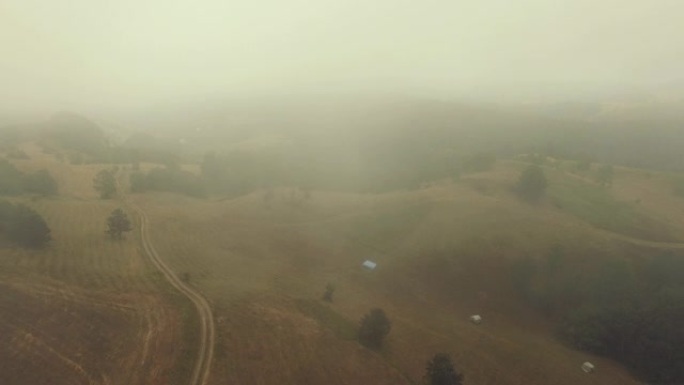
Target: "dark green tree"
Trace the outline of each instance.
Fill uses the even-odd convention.
[[[520,176],[515,189],[521,198],[530,202],[536,202],[542,197],[547,187],[548,183],[543,171],[542,168],[537,165],[530,165],[524,170]]]
[[[382,309],[376,308],[367,313],[361,320],[358,338],[361,344],[370,348],[379,349],[382,345],[383,340],[389,333],[391,329],[391,324],[385,313]]]
[[[23,193],[23,179],[24,175],[11,163],[4,159],[0,159],[0,195],[15,195]]]
[[[461,385],[463,380],[463,375],[456,371],[449,355],[445,353],[438,353],[427,363],[425,376],[426,382],[430,385]]]
[[[147,185],[147,179],[145,174],[136,170],[135,172],[131,173],[129,177],[130,184],[130,188],[131,192],[135,193],[144,192],[147,188],[146,183]]]
[[[131,224],[126,213],[120,208],[116,208],[107,219],[107,224],[108,228],[105,232],[113,239],[121,239],[124,232],[127,232],[132,230]]]
[[[48,196],[51,195],[56,195],[58,191],[58,186],[56,181],[48,171],[43,169],[35,172],[35,173],[25,176],[24,181],[24,187],[27,192],[40,194]]]
[[[333,296],[335,289],[335,287],[330,283],[329,282],[326,286],[326,289],[322,297],[324,301],[329,302],[333,302]]]
[[[40,214],[29,207],[22,204],[14,206],[6,206],[3,210],[2,227],[6,230],[8,238],[12,241],[24,247],[39,248],[44,248],[51,239],[50,233],[50,229]]]
[[[114,175],[112,171],[106,169],[99,172],[95,177],[93,181],[93,185],[95,190],[99,191],[101,199],[108,199],[113,197],[116,193],[116,183]]]

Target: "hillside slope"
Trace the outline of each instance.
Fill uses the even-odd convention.
[[[538,207],[519,202],[509,190],[521,166],[516,163],[503,163],[492,172],[465,177],[459,183],[443,182],[421,190],[375,194],[355,194],[315,191],[309,200],[294,202],[289,188],[277,189],[267,201],[262,191],[235,199],[216,201],[198,200],[165,194],[138,195],[133,198],[148,209],[154,228],[153,237],[176,270],[183,273],[213,301],[218,319],[218,354],[212,382],[218,384],[226,378],[239,383],[291,384],[314,383],[325,378],[330,383],[415,383],[421,380],[426,360],[439,351],[452,352],[457,367],[465,373],[468,383],[503,384],[553,383],[558,384],[638,384],[629,373],[614,362],[566,347],[555,336],[553,323],[522,299],[511,280],[511,268],[519,258],[542,258],[551,248],[562,246],[573,265],[590,267],[604,258],[642,259],[653,253],[653,249],[636,247],[597,223],[589,223],[577,210],[556,207],[553,194]],[[358,319],[374,306],[384,308],[394,323],[385,348],[381,353],[368,352],[353,341]],[[328,281],[337,286],[335,303],[327,305],[318,300]],[[590,360],[601,369],[589,377],[579,369],[580,363]],[[359,266],[366,258],[380,264],[374,272],[363,271]],[[643,208],[629,206],[634,218],[652,218]],[[467,322],[470,314],[483,314],[485,321],[480,327]],[[585,186],[584,179],[567,176],[568,183]],[[548,170],[552,178],[561,178],[562,173]]]
[[[47,169],[57,178],[62,195],[50,198],[24,196],[11,198],[33,208],[44,217],[52,231],[52,241],[45,250],[28,250],[0,243],[0,334],[2,341],[0,352],[0,384],[156,384],[181,383],[187,375],[183,357],[189,347],[184,339],[187,304],[168,287],[152,266],[148,265],[139,248],[136,234],[131,234],[122,242],[111,241],[104,235],[105,219],[120,203],[98,199],[92,188],[92,178],[104,165],[77,166],[67,164],[31,145],[23,147],[29,158],[13,161],[21,170]]]

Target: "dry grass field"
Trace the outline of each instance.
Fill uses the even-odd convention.
[[[176,271],[183,273],[209,298],[215,311],[219,336],[211,384],[420,383],[426,361],[437,351],[450,352],[470,384],[638,384],[623,368],[611,361],[566,348],[553,335],[552,326],[519,300],[510,287],[506,262],[524,256],[538,257],[554,245],[563,245],[581,264],[597,252],[628,256],[635,255],[628,237],[641,234],[643,221],[664,222],[664,217],[653,216],[646,205],[625,205],[625,223],[608,223],[605,230],[601,216],[588,223],[582,210],[555,205],[555,190],[541,205],[533,207],[518,201],[509,191],[522,165],[506,162],[490,172],[465,177],[458,183],[437,183],[421,190],[379,194],[349,194],[315,191],[309,200],[293,201],[291,189],[277,189],[274,199],[265,200],[263,191],[231,200],[200,200],[169,194],[143,194],[132,198],[150,214],[154,242]],[[359,318],[374,306],[384,308],[394,325],[382,352],[368,352],[352,340]],[[596,188],[592,183],[549,169],[551,183],[566,178],[583,188]],[[334,304],[325,304],[319,300],[327,281],[337,285]],[[629,179],[620,174],[613,188],[618,197],[629,196]],[[601,369],[588,376],[578,366],[589,359]],[[380,266],[373,272],[362,271],[360,264],[366,259],[374,259]],[[486,321],[478,327],[468,322],[469,314],[482,314]],[[625,233],[613,237],[610,226]],[[664,236],[674,242],[676,232]],[[666,229],[675,229],[673,222]]]
[[[52,242],[46,250],[28,250],[6,246],[0,249],[0,360],[0,383],[13,385],[44,384],[161,384],[183,383],[187,360],[183,357],[189,350],[185,318],[192,317],[190,306],[169,288],[163,279],[146,261],[140,249],[137,234],[132,233],[122,242],[112,241],[105,237],[105,219],[119,202],[99,200],[92,188],[92,176],[105,166],[97,165],[77,166],[65,164],[41,152],[37,146],[28,146],[25,150],[32,159],[16,161],[17,166],[24,170],[47,169],[59,180],[60,196],[52,198],[13,198],[27,204],[42,214],[52,231]]]
[[[554,337],[552,325],[522,301],[511,288],[509,262],[522,257],[541,257],[551,246],[560,245],[581,264],[598,252],[637,258],[632,239],[640,236],[658,247],[658,241],[677,242],[684,205],[668,191],[666,175],[647,176],[638,170],[618,169],[614,185],[604,192],[587,177],[547,168],[552,187],[542,203],[533,207],[516,199],[510,189],[523,165],[516,162],[502,162],[492,171],[462,177],[459,182],[439,182],[418,190],[376,194],[358,194],[315,191],[305,199],[289,188],[278,188],[269,200],[262,191],[233,199],[195,199],[167,193],[134,194],[128,197],[149,215],[151,239],[162,258],[210,301],[218,330],[209,384],[421,384],[425,362],[437,352],[449,352],[469,385],[569,384],[638,385],[626,370],[612,361],[567,348]],[[137,234],[130,234],[124,242],[112,242],[103,235],[105,217],[122,202],[99,200],[91,186],[92,178],[104,165],[68,165],[30,145],[24,149],[32,158],[14,162],[24,170],[48,169],[60,182],[59,198],[20,198],[43,215],[53,231],[53,243],[45,251],[29,251],[8,247],[0,249],[0,384],[185,384],[193,359],[194,309],[170,288],[143,256]],[[392,321],[392,330],[381,352],[364,349],[354,339],[360,316],[376,306],[384,309]],[[332,305],[319,300],[328,281],[337,287]],[[578,369],[586,359],[596,363],[598,370],[590,376]],[[364,271],[359,265],[368,258],[379,263],[375,272]],[[470,323],[467,316],[478,313],[485,317],[482,326]],[[611,196],[608,212],[600,208]]]

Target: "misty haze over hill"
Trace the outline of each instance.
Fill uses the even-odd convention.
[[[535,0],[512,2],[505,0],[430,1],[426,2],[310,0],[239,2],[212,0],[195,1],[125,0],[105,4],[83,0],[65,3],[36,0],[9,0],[0,4],[0,110],[12,112],[72,110],[88,115],[113,109],[150,109],[160,105],[210,102],[217,99],[267,97],[286,99],[297,96],[382,94],[513,103],[536,103],[554,101],[603,101],[627,96],[645,99],[674,93],[681,102],[684,36],[680,15],[684,13],[684,3],[673,0],[642,1],[580,0],[554,2]]]
[[[635,166],[682,169],[684,162],[678,154],[684,117],[684,51],[684,31],[678,16],[684,13],[684,4],[677,1],[519,1],[430,1],[426,3],[294,0],[290,2],[267,0],[254,3],[211,0],[166,2],[125,0],[105,5],[79,0],[64,4],[35,0],[5,1],[0,8],[0,125],[43,122],[59,111],[69,111],[98,123],[112,144],[124,144],[131,136],[142,132],[174,143],[175,151],[198,160],[207,149],[222,150],[238,142],[265,135],[311,137],[317,142],[347,143],[369,139],[393,143],[392,136],[410,141],[423,135],[437,142],[448,137],[451,148],[477,148],[505,155],[554,148],[557,155],[578,156]]]
[[[684,11],[683,0],[171,0],[1,0],[0,13],[0,384],[216,385],[220,384],[337,385],[491,385],[619,385],[684,384]]]

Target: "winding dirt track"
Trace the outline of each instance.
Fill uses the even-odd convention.
[[[209,377],[212,362],[215,337],[215,327],[212,310],[207,300],[198,292],[178,278],[171,268],[161,259],[149,237],[147,230],[149,221],[146,213],[139,207],[129,201],[121,186],[120,179],[120,173],[115,179],[119,196],[122,202],[137,212],[140,219],[139,223],[141,242],[146,255],[153,264],[164,276],[171,285],[189,299],[195,306],[197,310],[200,324],[200,336],[199,341],[198,354],[190,381],[188,385],[206,385]]]
[[[146,254],[149,259],[154,265],[165,277],[170,284],[189,299],[195,306],[198,313],[200,325],[200,331],[199,350],[198,355],[189,385],[206,385],[210,372],[213,355],[213,350],[215,335],[215,328],[212,311],[210,306],[206,299],[199,293],[179,279],[171,269],[166,265],[157,252],[152,243],[147,232],[148,220],[146,213],[142,209],[130,203],[128,204],[139,214],[140,220],[140,232],[142,244]]]

